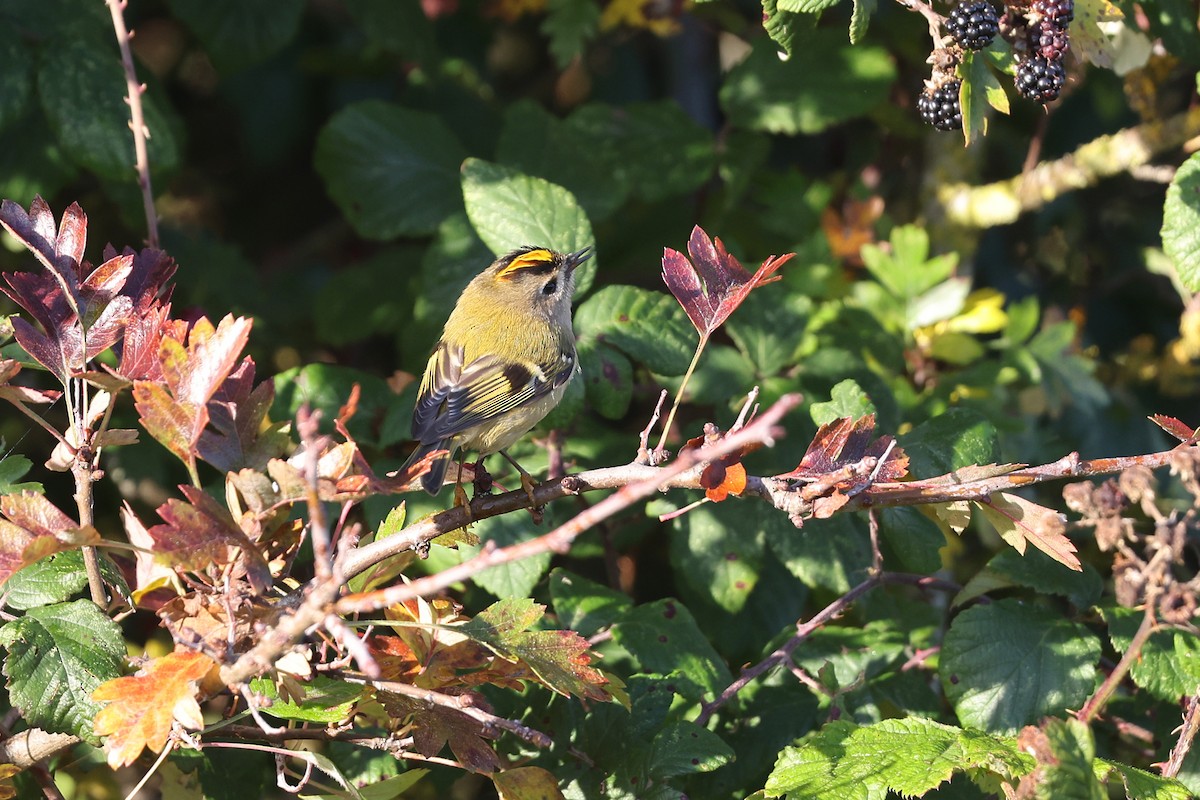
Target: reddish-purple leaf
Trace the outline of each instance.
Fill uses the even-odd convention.
[[[728,253],[720,239],[711,239],[699,226],[695,226],[688,243],[691,261],[681,253],[665,247],[662,264],[664,281],[683,308],[704,340],[720,326],[757,286],[780,279],[774,273],[795,255],[770,256],[752,276],[735,257]]]
[[[139,381],[134,384],[133,395],[140,419],[147,432],[186,464],[191,462],[191,450],[208,420],[206,408],[192,403],[176,401],[164,385],[148,381]]]
[[[111,372],[130,381],[146,380],[151,381],[163,380],[162,367],[158,357],[159,347],[166,329],[171,306],[167,304],[135,313],[126,327],[121,348],[121,356],[118,368]],[[183,336],[183,331],[179,330],[179,335]]]
[[[224,567],[238,559],[244,566],[249,580],[258,593],[266,592],[272,581],[269,569],[260,551],[249,539],[226,509],[200,489],[186,485],[179,487],[189,502],[171,499],[157,510],[164,523],[149,529],[148,534],[154,540],[154,553],[173,566],[195,572],[201,572],[212,566]]]
[[[228,472],[248,467],[257,470],[265,469],[268,461],[286,453],[290,445],[290,439],[281,432],[281,426],[268,424],[267,416],[274,399],[274,383],[267,379],[251,390],[254,373],[254,362],[247,357],[209,402],[210,426],[202,432],[197,444],[197,453],[200,458],[219,469]]]
[[[81,527],[42,495],[30,491],[0,497],[0,510],[7,519],[0,519],[0,583],[4,582],[16,571],[52,554],[100,542],[99,533],[91,526]]]
[[[64,213],[57,234],[55,234],[53,212],[41,197],[36,196],[27,214],[18,204],[6,200],[0,203],[0,224],[32,251],[54,276],[72,308],[77,312],[84,306],[79,292],[79,285],[84,268],[83,255],[86,239],[87,217],[75,202]]]
[[[1150,418],[1153,422],[1168,433],[1181,441],[1187,441],[1191,439],[1196,435],[1196,431],[1176,418],[1159,414],[1154,414]]]
[[[823,478],[841,468],[859,463],[866,457],[882,457],[894,439],[890,436],[882,436],[872,442],[875,431],[875,414],[869,414],[857,420],[847,417],[836,420],[821,426],[798,466],[791,472],[777,476],[782,478],[813,479]],[[892,447],[887,460],[875,476],[876,481],[895,481],[907,475],[908,458],[899,447]]]
[[[43,495],[26,491],[18,494],[11,494],[0,497],[0,512],[13,523],[37,536],[47,535],[52,536],[60,532],[78,527],[77,523],[59,509]]]

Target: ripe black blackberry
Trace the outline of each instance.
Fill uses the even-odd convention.
[[[923,120],[939,131],[953,131],[962,127],[962,120],[959,96],[962,81],[956,79],[946,81],[936,88],[927,88],[918,100],[918,110]]]
[[[1049,61],[1061,61],[1069,48],[1069,34],[1067,30],[1058,26],[1055,22],[1044,17],[1035,25],[1029,28],[1028,50],[1031,54],[1040,55]]]
[[[1065,81],[1065,68],[1061,60],[1051,60],[1039,55],[1034,55],[1017,64],[1015,84],[1019,93],[1028,99],[1043,103],[1047,103],[1058,98]]]
[[[1042,19],[1051,20],[1061,28],[1066,29],[1074,17],[1074,0],[1033,0],[1030,10]]]
[[[972,0],[958,5],[946,20],[945,25],[947,31],[961,47],[971,50],[981,50],[987,47],[995,37],[999,29],[999,19],[995,8],[986,0]],[[1057,2],[1068,2],[1071,0],[1057,0]]]

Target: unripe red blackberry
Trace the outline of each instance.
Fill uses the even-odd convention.
[[[1043,19],[1051,20],[1064,30],[1074,18],[1074,0],[1033,0],[1030,10]]]
[[[1069,49],[1069,32],[1064,28],[1060,28],[1054,21],[1044,18],[1035,25],[1029,28],[1028,49],[1032,55],[1040,55],[1049,61],[1061,61]]]
[[[987,47],[995,37],[999,29],[999,19],[995,8],[986,0],[971,0],[957,5],[946,20],[945,25],[947,31],[962,48],[972,50],[981,50]]]
[[[1017,65],[1015,84],[1019,93],[1028,99],[1043,103],[1057,99],[1065,82],[1065,69],[1061,60],[1050,60],[1040,55],[1034,55]]]
[[[959,96],[962,81],[956,79],[946,81],[937,88],[927,88],[918,100],[917,106],[922,119],[939,131],[953,131],[962,127],[962,120]]]

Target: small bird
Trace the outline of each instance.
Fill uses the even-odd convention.
[[[443,485],[448,465],[457,449],[478,452],[480,465],[485,456],[506,450],[558,405],[571,379],[579,372],[571,314],[576,268],[591,256],[590,247],[567,255],[541,246],[525,246],[503,255],[469,283],[460,296],[429,359],[414,408],[411,431],[418,444],[405,466],[411,465],[435,450],[447,450],[420,479],[425,490],[436,496]],[[513,462],[522,474],[522,485],[531,492],[533,483],[528,474]]]

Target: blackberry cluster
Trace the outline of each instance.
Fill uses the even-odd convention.
[[[1026,57],[1018,63],[1016,73],[1016,88],[1021,95],[1037,102],[1046,103],[1058,98],[1065,81],[1064,59],[1069,47],[1069,26],[1074,17],[1074,0],[1033,0],[1028,12],[1024,16]]]
[[[999,19],[995,8],[986,0],[972,0],[959,4],[951,13],[945,23],[946,30],[962,48],[976,51],[984,49],[992,42],[999,30]],[[1073,0],[1040,0],[1047,3],[1069,3]]]
[[[939,131],[961,130],[962,124],[961,108],[959,100],[961,80],[954,79],[946,81],[936,88],[927,88],[918,100],[918,110],[923,120]]]
[[[1016,87],[1019,93],[1028,99],[1043,103],[1047,103],[1058,98],[1065,81],[1066,73],[1061,59],[1051,60],[1041,55],[1034,55],[1016,65]]]

